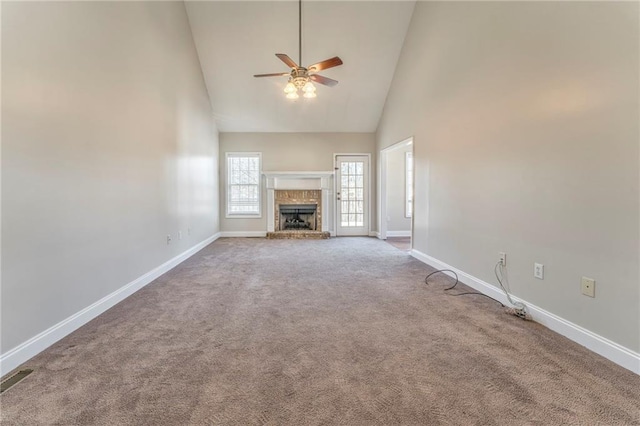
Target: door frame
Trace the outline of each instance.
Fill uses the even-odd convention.
[[[368,165],[367,188],[366,192],[367,196],[366,206],[367,210],[368,226],[367,232],[368,236],[375,236],[375,233],[371,233],[371,206],[372,208],[371,202],[372,170],[371,153],[333,153],[334,178],[333,204],[333,226],[332,235],[337,237],[338,219],[338,210],[337,195],[338,183],[336,177],[338,168],[337,165],[337,156],[358,156],[367,157]]]
[[[379,209],[378,220],[378,239],[387,240],[387,235],[388,227],[386,218],[387,216],[387,191],[388,155],[391,151],[409,146],[412,146],[412,154],[413,152],[413,136],[412,136],[385,148],[380,151],[379,160],[380,179],[379,180],[380,196],[378,202]],[[415,203],[415,195],[414,196],[414,202],[412,203],[411,226],[411,248],[413,248],[413,238]],[[414,154],[413,180],[412,185],[415,194],[415,156]]]

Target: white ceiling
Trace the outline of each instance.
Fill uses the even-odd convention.
[[[216,120],[220,132],[375,132],[381,114],[414,7],[414,1],[303,1],[303,59],[304,66],[338,55],[345,65],[323,71],[319,74],[338,80],[339,84],[332,88],[317,84],[317,99],[286,100],[283,90],[288,77],[254,78],[252,74],[288,72],[289,68],[276,57],[274,53],[285,53],[298,63],[298,3],[291,1],[188,1],[187,10]]]

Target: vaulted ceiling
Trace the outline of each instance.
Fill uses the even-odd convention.
[[[287,77],[254,78],[252,74],[288,72],[289,68],[276,57],[274,53],[286,53],[298,63],[298,1],[187,1],[187,10],[218,128],[223,132],[375,132],[414,8],[414,1],[303,1],[302,42],[302,65],[306,66],[337,55],[344,61],[344,65],[319,73],[340,82],[332,88],[317,84],[317,98],[290,100],[285,98],[283,90]]]

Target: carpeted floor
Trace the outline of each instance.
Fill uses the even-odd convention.
[[[329,240],[222,239],[25,364],[35,372],[2,395],[1,424],[6,425],[405,425],[569,425],[640,425],[640,378],[537,324],[509,316],[494,301],[478,296],[449,297],[441,290],[451,281],[441,276],[427,287],[422,280],[431,269],[390,245],[372,238],[336,238]]]
[[[400,250],[407,251],[411,250],[411,237],[388,237],[385,241]]]

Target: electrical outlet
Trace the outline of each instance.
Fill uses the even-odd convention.
[[[506,253],[502,252],[499,252],[499,262],[503,265],[501,266],[506,266],[507,261],[506,258]]]
[[[167,244],[170,244],[171,240],[172,240],[170,235],[167,235]]]
[[[539,279],[542,280],[544,279],[544,265],[539,263],[534,263],[534,277]]]
[[[590,278],[584,277],[582,277],[581,282],[581,290],[583,295],[590,297],[595,298],[595,280]]]
[[[180,231],[178,231],[178,239],[181,240],[182,238],[182,232]]]

